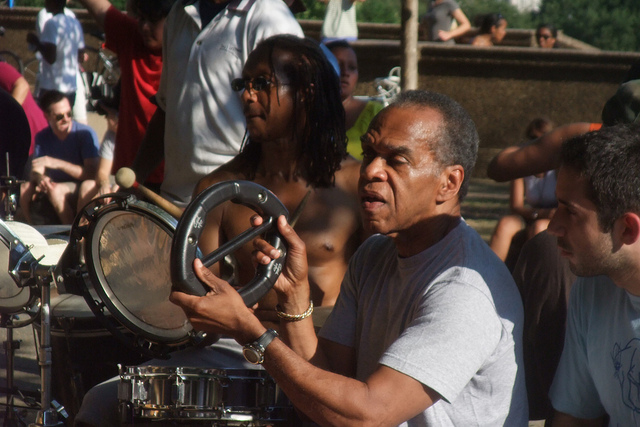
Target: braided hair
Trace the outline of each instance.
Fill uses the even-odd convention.
[[[283,65],[284,76],[279,77],[287,80],[293,94],[294,112],[302,111],[306,114],[302,124],[298,115],[294,113],[292,131],[299,146],[301,172],[311,185],[317,187],[327,187],[335,185],[335,173],[340,167],[341,161],[347,156],[346,145],[345,114],[341,100],[339,79],[327,58],[316,42],[308,38],[301,38],[290,35],[276,35],[261,42],[253,52],[266,49],[270,70],[274,70],[274,51],[284,52],[288,54],[288,59]],[[248,164],[250,170],[256,171],[260,158],[261,147],[246,134],[239,157]]]

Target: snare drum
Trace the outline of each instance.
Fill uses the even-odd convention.
[[[182,309],[170,302],[171,283],[169,265],[171,242],[177,221],[164,211],[151,204],[137,200],[134,196],[115,194],[110,203],[93,209],[87,208],[76,219],[71,232],[72,244],[78,247],[77,252],[84,257],[76,263],[81,264],[83,293],[88,304],[99,319],[111,325],[105,318],[110,317],[135,335],[135,339],[127,339],[121,335],[115,334],[149,356],[159,357],[190,342],[192,337],[192,327]],[[64,281],[73,281],[72,274],[66,274],[63,270]]]
[[[233,369],[206,369],[183,367],[138,366],[121,368],[118,395],[125,418],[130,420],[141,419],[181,420],[185,422],[199,420],[215,421],[212,425],[247,426],[261,426],[284,422],[288,419],[290,407],[278,406],[277,401],[279,390],[273,379],[263,370]]]

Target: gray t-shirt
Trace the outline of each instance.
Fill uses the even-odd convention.
[[[508,270],[476,233],[463,220],[440,242],[415,256],[400,259],[392,239],[380,235],[372,236],[359,249],[352,259],[333,312],[320,332],[321,337],[357,349],[357,379],[364,381],[382,364],[416,379],[439,393],[443,398],[402,426],[459,426],[490,425],[527,426],[528,413],[522,356],[523,308],[517,288]]]
[[[607,414],[610,418],[608,426],[636,426],[640,424],[640,384],[638,370],[640,362],[640,296],[633,295],[618,286],[606,276],[578,277],[572,288],[569,303],[564,348],[550,392],[550,398],[555,409],[579,418],[596,418]]]
[[[438,32],[441,30],[446,31],[450,31],[453,19],[452,13],[461,7],[453,0],[444,0],[442,3],[438,4],[431,2],[427,12],[422,21],[427,25],[427,39],[430,41],[441,41],[438,36]]]

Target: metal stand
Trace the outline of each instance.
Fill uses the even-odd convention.
[[[39,362],[41,369],[41,410],[38,412],[35,423],[30,424],[30,427],[47,426],[64,426],[63,422],[59,421],[58,414],[62,415],[66,418],[67,414],[63,407],[59,405],[57,409],[52,408],[53,401],[51,392],[52,372],[52,353],[50,329],[51,324],[50,301],[51,284],[53,269],[48,267],[45,271],[39,271],[41,266],[37,265],[35,276],[41,289],[41,327],[39,357]]]
[[[0,179],[0,192],[3,198],[3,220],[14,221],[18,206],[18,200],[20,192],[20,185],[27,181],[20,180],[13,176],[2,176]],[[9,166],[7,162],[7,169]]]
[[[8,176],[0,177],[0,189],[4,196],[3,204],[4,212],[4,220],[13,221],[17,210],[20,184],[24,182],[16,179],[16,177]]]
[[[6,379],[7,383],[6,388],[6,408],[3,426],[24,426],[25,424],[14,405],[14,397],[17,391],[14,387],[14,362],[15,350],[20,349],[20,341],[13,341],[13,330],[11,326],[11,315],[2,313],[0,316],[0,327],[6,328],[7,334],[7,339],[4,343],[4,347],[6,356]]]

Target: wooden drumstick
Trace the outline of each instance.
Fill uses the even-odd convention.
[[[136,181],[135,172],[129,168],[124,167],[119,169],[115,176],[116,183],[121,187],[125,189],[133,188],[135,190],[175,218],[179,220],[184,210],[164,198]]]
[[[291,217],[289,223],[292,228],[294,228],[310,196],[312,191],[310,189],[303,198],[296,209]]]

